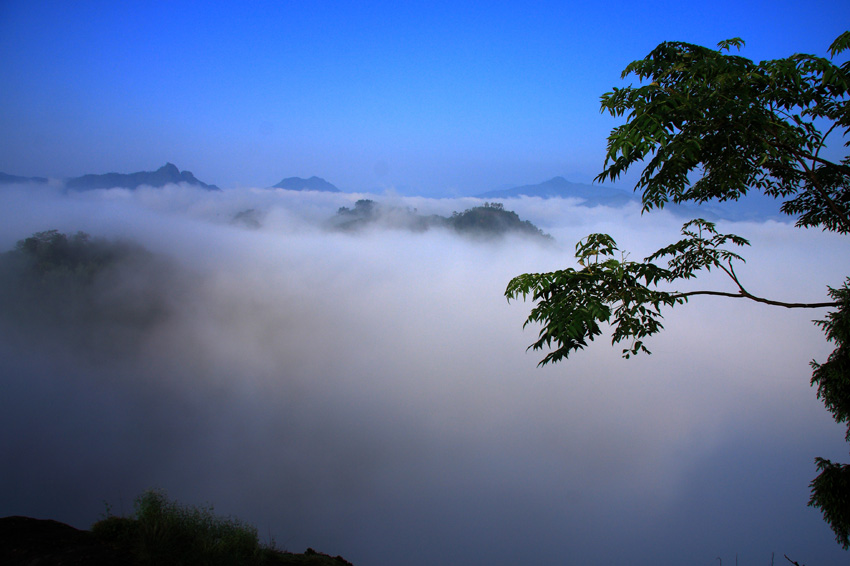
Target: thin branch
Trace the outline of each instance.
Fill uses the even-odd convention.
[[[815,159],[819,159],[819,155],[820,151],[825,145],[825,141],[836,127],[840,124],[836,121],[830,127],[821,137],[817,149],[813,155],[813,164]]]
[[[742,293],[749,294],[744,288],[740,282],[737,275],[734,270],[733,264],[732,264],[731,259],[728,263],[732,278],[741,291]]]
[[[821,308],[836,307],[840,306],[840,302],[808,303],[790,303],[761,298],[744,291],[739,293],[734,293],[718,291],[692,291],[672,294],[668,297],[673,300],[698,295],[705,295],[720,296],[734,298],[744,298],[769,305],[787,308]]]
[[[813,163],[817,163],[821,165],[835,169],[844,175],[850,175],[850,167],[842,164],[832,162],[815,154],[801,152],[786,144],[776,144],[777,146],[786,148],[793,153],[800,159],[807,157],[811,159]]]
[[[809,135],[817,138],[817,149],[812,153],[805,154],[798,151],[796,147],[783,143],[777,141],[763,140],[776,146],[787,150],[801,158],[808,156],[812,160],[812,164],[819,163],[819,164],[832,167],[842,171],[845,175],[850,174],[850,167],[824,159],[819,156],[820,151],[825,145],[825,140],[839,124],[836,120],[823,135],[817,132],[817,137],[810,133]],[[794,121],[793,115],[779,108],[771,108],[771,112],[782,115],[786,118],[785,122],[790,122]],[[813,121],[805,122],[806,127],[813,127]],[[771,133],[776,134],[775,126]],[[796,116],[801,118],[801,115]]]
[[[806,174],[810,179],[813,187],[826,202],[829,207],[836,215],[844,226],[850,231],[850,220],[847,216],[829,195],[820,185],[817,178],[814,174],[814,170],[809,168],[801,156],[796,157]]]
[[[806,159],[810,159],[813,164],[816,163],[832,168],[838,171],[843,175],[850,176],[850,167],[842,164],[837,164],[831,161],[818,157],[819,150],[813,154],[809,152],[802,152],[798,148],[788,144],[777,141],[777,135],[776,126],[772,125],[770,132],[774,136],[770,139],[760,136],[764,142],[775,147],[786,150],[793,155],[811,181],[812,186],[815,190],[826,202],[831,211],[837,216],[842,224],[850,231],[850,220],[845,213],[834,201],[825,190],[820,185],[813,171],[806,162]]]
[[[748,296],[750,295],[745,289],[740,282],[735,272],[731,261],[728,261],[728,269],[724,265],[717,263],[718,267],[728,275],[734,282],[740,291],[743,296]]]

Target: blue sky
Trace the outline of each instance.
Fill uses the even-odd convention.
[[[536,368],[542,353],[525,351],[538,329],[522,327],[531,303],[504,301],[504,287],[514,275],[573,266],[573,243],[593,232],[608,232],[637,259],[678,238],[682,218],[668,210],[641,217],[637,206],[587,208],[566,199],[514,199],[505,206],[555,236],[555,246],[465,241],[436,229],[422,234],[377,230],[354,236],[320,230],[325,220],[362,195],[255,190],[290,176],[321,176],[346,191],[396,191],[384,201],[425,214],[450,214],[481,202],[459,196],[561,176],[588,183],[601,169],[607,134],[618,122],[599,113],[599,96],[619,84],[621,69],[667,39],[711,45],[737,35],[748,41],[744,54],[758,61],[805,51],[820,54],[850,23],[849,2],[582,3],[496,4],[336,3],[0,2],[0,172],[58,177],[155,169],[168,161],[228,190],[216,192],[180,188],[63,192],[55,187],[10,186],[0,192],[0,250],[35,232],[53,228],[140,243],[166,264],[123,265],[106,274],[96,308],[113,314],[84,332],[40,315],[25,329],[0,308],[0,456],[0,486],[14,486],[0,497],[0,514],[54,518],[86,529],[109,501],[118,513],[129,512],[133,495],[160,486],[178,500],[239,516],[295,552],[310,546],[362,565],[505,564],[671,565],[765,564],[786,554],[803,565],[847,562],[817,510],[807,507],[815,455],[846,462],[844,434],[809,386],[811,360],[824,361],[833,348],[811,321],[824,315],[704,297],[668,314],[649,355],[626,361],[603,338],[565,363]],[[753,244],[738,272],[753,293],[781,300],[826,301],[825,285],[840,286],[850,260],[845,236],[771,222],[730,224]],[[262,219],[262,229],[248,230],[229,221],[252,208]],[[695,286],[735,291],[720,273],[710,273]],[[148,328],[144,312],[149,304],[167,306]]]
[[[0,172],[57,177],[156,169],[168,160],[223,188],[272,185],[284,177],[320,175],[346,191],[395,190],[403,194],[454,196],[563,176],[577,182],[589,182],[600,171],[607,133],[617,122],[599,114],[598,96],[620,84],[621,68],[665,40],[681,40],[708,45],[736,35],[748,41],[744,55],[758,60],[802,52],[825,54],[827,45],[850,23],[850,6],[841,1],[802,4],[798,2],[609,3],[323,2],[33,2],[6,1],[0,4],[0,71],[5,81],[0,93]]]

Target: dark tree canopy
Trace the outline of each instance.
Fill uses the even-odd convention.
[[[99,241],[92,241],[88,234],[81,232],[69,236],[55,229],[36,233],[17,242],[13,255],[26,262],[32,274],[41,277],[63,274],[72,274],[88,279],[107,265],[115,261],[117,254],[115,250]]]
[[[850,107],[848,103],[850,63],[838,66],[826,58],[800,54],[757,64],[746,58],[726,53],[733,47],[742,47],[743,41],[738,38],[721,42],[719,50],[678,42],[662,43],[645,58],[627,65],[622,78],[633,74],[648,85],[615,89],[602,97],[602,109],[614,116],[627,116],[627,122],[610,133],[604,170],[596,180],[616,179],[633,165],[645,166],[635,189],[641,191],[645,211],[669,203],[735,200],[754,190],[785,199],[782,211],[797,218],[797,226],[818,226],[843,233],[850,231],[850,194],[847,189],[850,164],[848,156],[836,163],[821,156],[830,135],[846,136],[850,127]],[[834,56],[850,47],[850,31],[833,41],[829,52]]]
[[[843,234],[850,232],[850,156],[837,160],[824,157],[839,145],[850,146],[850,62],[837,65],[831,59],[803,54],[757,63],[729,52],[744,45],[738,37],[720,43],[717,50],[681,42],[663,42],[645,58],[627,65],[622,78],[635,75],[640,85],[617,88],[601,97],[602,111],[627,120],[609,134],[605,163],[597,181],[615,180],[632,167],[643,167],[635,189],[641,193],[644,212],[672,203],[738,200],[754,190],[782,200],[781,211],[795,218],[798,228],[814,227]],[[698,218],[683,225],[682,239],[659,250],[641,261],[630,261],[608,234],[591,234],[576,245],[577,266],[553,272],[520,275],[511,280],[505,292],[507,300],[530,297],[535,303],[525,323],[540,325],[539,337],[528,348],[549,351],[539,365],[563,360],[601,334],[604,323],[612,327],[612,343],[627,342],[623,357],[649,351],[643,340],[662,330],[662,309],[684,304],[695,295],[711,295],[750,300],[787,308],[834,308],[819,324],[836,348],[825,363],[811,362],[817,394],[838,423],[849,423],[846,439],[850,438],[850,278],[839,288],[826,288],[830,300],[812,303],[791,303],[764,298],[749,291],[735,272],[735,264],[744,259],[730,248],[750,245],[739,235],[718,233],[713,223]],[[850,466],[818,458],[815,465],[820,473],[812,482],[811,505],[820,509],[842,547],[850,549]],[[734,284],[736,292],[705,290],[682,292],[671,290],[677,281],[692,279],[711,269],[723,271]],[[829,48],[831,57],[850,49],[850,32],[842,33]]]

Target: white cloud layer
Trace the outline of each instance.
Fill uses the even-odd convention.
[[[318,223],[364,196],[242,189],[212,193],[171,186],[165,189],[113,190],[64,195],[52,188],[9,188],[0,193],[0,247],[47,228],[129,239],[176,263],[172,269],[129,268],[111,282],[115,300],[156,296],[170,306],[169,317],[123,342],[113,335],[109,347],[64,342],[45,325],[38,341],[23,344],[7,326],[0,350],[0,446],[2,450],[0,515],[20,514],[56,518],[84,528],[99,517],[104,499],[118,512],[130,510],[133,496],[157,486],[184,503],[214,503],[217,511],[247,520],[294,552],[310,546],[360,564],[713,564],[717,556],[744,564],[767,563],[773,552],[813,564],[846,560],[817,511],[806,507],[815,456],[847,460],[843,434],[809,388],[810,359],[824,360],[831,349],[811,320],[823,312],[790,311],[732,300],[700,297],[665,318],[666,331],[647,343],[654,354],[626,361],[603,339],[560,365],[536,369],[541,353],[524,351],[537,331],[520,327],[531,305],[505,302],[502,292],[512,275],[571,266],[573,243],[590,232],[610,232],[624,248],[640,258],[677,237],[683,219],[662,212],[641,216],[638,209],[588,209],[567,201],[531,199],[505,201],[505,206],[557,238],[549,247],[518,239],[481,243],[436,230],[420,234],[389,230],[356,235],[324,232]],[[825,285],[841,285],[850,254],[841,238],[774,222],[721,225],[753,242],[739,273],[755,293],[791,300],[825,300]],[[464,210],[480,201],[394,197],[394,203],[430,214]],[[262,213],[263,229],[251,230],[230,224],[235,213],[252,208]],[[729,286],[713,274],[702,285]]]

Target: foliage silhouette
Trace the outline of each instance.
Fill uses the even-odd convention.
[[[614,180],[634,166],[644,167],[634,190],[640,191],[645,212],[673,203],[736,200],[755,190],[782,200],[781,211],[796,218],[797,228],[817,227],[842,234],[850,233],[850,156],[833,162],[822,155],[829,142],[850,134],[850,61],[837,66],[830,59],[803,54],[757,63],[729,52],[745,44],[740,38],[720,42],[717,50],[681,42],[663,42],[645,58],[628,64],[622,76],[636,75],[642,85],[616,89],[601,96],[602,111],[627,120],[609,134],[605,164],[596,181]],[[630,261],[607,234],[591,234],[575,246],[578,268],[520,275],[510,281],[504,293],[509,300],[529,297],[536,302],[525,322],[542,325],[532,350],[550,349],[539,365],[564,360],[601,334],[601,323],[613,326],[612,343],[631,341],[622,354],[627,358],[640,352],[650,353],[643,340],[662,330],[662,310],[684,304],[696,294],[746,299],[784,308],[836,308],[819,324],[836,347],[825,364],[812,363],[817,394],[838,423],[850,423],[850,278],[838,289],[828,288],[831,302],[791,303],[760,297],[747,290],[733,268],[743,257],[727,248],[750,245],[738,235],[717,233],[714,224],[698,218],[683,225],[683,239],[659,250],[641,261]],[[820,474],[811,482],[811,505],[820,509],[840,545],[850,549],[850,466],[818,458],[815,463]],[[678,281],[692,279],[713,268],[721,271],[733,281],[737,292],[709,290],[682,292],[667,290]],[[842,33],[829,48],[831,57],[850,49],[850,32]],[[667,266],[654,263],[663,259]]]

